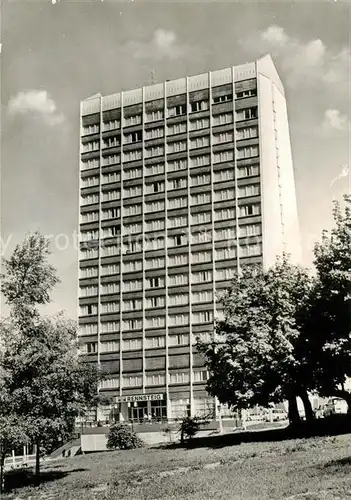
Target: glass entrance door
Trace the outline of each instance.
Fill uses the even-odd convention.
[[[131,405],[128,409],[128,415],[129,421],[133,421],[135,423],[141,423],[147,420],[147,402],[137,402],[135,403],[131,403]]]

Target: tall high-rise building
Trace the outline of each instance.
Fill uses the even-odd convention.
[[[197,336],[206,337],[221,309],[215,296],[229,286],[234,273],[242,266],[258,263],[269,267],[284,250],[298,261],[300,247],[293,168],[286,103],[283,86],[271,58],[269,54],[255,62],[148,86],[107,96],[96,95],[81,102],[80,173],[79,339],[82,352],[90,362],[97,363],[108,374],[99,391],[113,400],[122,418],[142,419],[145,413],[174,419],[187,412],[199,414],[215,404],[205,391],[207,374],[204,362],[194,345]]]

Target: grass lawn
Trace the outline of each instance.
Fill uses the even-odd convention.
[[[108,452],[70,458],[43,467],[42,483],[36,487],[30,485],[14,488],[11,493],[2,496],[4,500],[68,500],[165,499],[268,500],[279,499],[314,500],[351,499],[351,433],[342,436],[274,441],[250,442],[227,446],[208,447],[204,446],[190,449],[149,448],[127,451]]]

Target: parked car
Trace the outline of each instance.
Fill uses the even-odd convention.
[[[340,398],[333,398],[329,400],[325,406],[324,411],[324,417],[327,417],[331,415],[340,414],[346,414],[347,412],[347,405],[346,401]]]

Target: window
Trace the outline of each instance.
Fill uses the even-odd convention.
[[[145,149],[145,157],[148,158],[164,155],[164,146],[152,146],[154,147],[149,147]]]
[[[192,233],[192,244],[196,244],[203,243],[211,242],[212,238],[212,235],[211,230],[203,230],[205,231],[201,231]]]
[[[211,203],[211,194],[209,193],[201,193],[197,194],[191,195],[191,205],[198,205],[202,204]]]
[[[86,305],[80,306],[80,316],[96,315],[97,313],[97,305],[93,304],[88,304]]]
[[[178,254],[169,257],[169,266],[176,266],[187,265],[188,263],[188,254]]]
[[[107,238],[111,237],[118,236],[121,234],[120,227],[120,225],[115,225],[117,226],[113,226],[107,227],[102,229],[102,238]]]
[[[222,151],[214,154],[214,163],[220,163],[228,161],[232,161],[234,158],[234,153],[231,149],[230,151]]]
[[[126,217],[141,214],[142,210],[142,205],[140,204],[136,204],[134,205],[128,205],[123,207],[124,215]]]
[[[207,370],[195,370],[197,371],[193,371],[193,381],[196,382],[204,382],[206,381],[208,377],[208,373]]]
[[[100,146],[100,142],[98,141],[91,141],[84,143],[82,146],[82,151],[83,153],[95,151],[99,150]]]
[[[204,119],[191,120],[190,123],[190,130],[199,130],[204,128],[208,128],[210,126],[210,122],[209,118],[202,118]]]
[[[189,334],[180,334],[176,335],[170,335],[168,339],[169,341],[169,345],[172,346],[181,345],[185,345],[189,344]]]
[[[233,132],[221,132],[223,133],[215,134],[213,136],[213,144],[219,144],[227,142],[232,142],[233,140]]]
[[[108,313],[114,313],[119,312],[119,302],[113,301],[115,302],[105,302],[101,304],[101,313],[105,314]]]
[[[142,188],[139,184],[138,186],[134,186],[126,188],[124,188],[124,196],[125,198],[132,197],[141,196],[142,192]]]
[[[165,283],[164,277],[151,277],[153,278],[148,278],[146,281],[146,288],[159,288],[164,287]]]
[[[215,229],[215,239],[216,241],[227,240],[235,239],[236,235],[236,232],[234,227],[230,228],[226,227],[225,228],[221,228]]]
[[[259,152],[258,144],[254,146],[249,146],[241,148],[238,148],[237,151],[238,159],[242,159],[247,158],[258,156]]]
[[[204,291],[194,292],[193,291],[192,298],[193,303],[201,303],[212,302],[213,300],[213,292],[209,290]]]
[[[145,241],[146,245],[146,251],[150,251],[154,250],[163,249],[165,245],[165,242],[163,234],[158,237],[148,239]]]
[[[95,186],[99,185],[99,177],[97,176],[92,176],[82,179],[82,188],[92,187]]]
[[[257,118],[258,116],[257,106],[253,107],[240,110],[236,112],[236,119],[237,121],[253,119]]]
[[[169,326],[173,326],[188,325],[189,323],[189,315],[187,314],[178,314],[174,315],[169,315]]]
[[[169,237],[169,247],[174,247],[178,246],[187,245],[188,242],[187,235],[186,235],[180,234],[182,235],[176,235]]]
[[[258,127],[256,126],[252,126],[254,127],[247,127],[236,130],[237,140],[240,140],[254,138],[258,137]]]
[[[215,256],[216,260],[220,260],[235,259],[236,257],[236,247],[232,247],[228,248],[224,248],[216,249],[215,252]]]
[[[118,376],[113,377],[109,378],[100,381],[100,388],[103,389],[109,389],[118,388],[119,386],[119,380]]]
[[[101,293],[104,294],[112,294],[119,293],[120,289],[119,283],[106,283],[101,285]]]
[[[162,174],[164,173],[164,164],[160,163],[162,164],[148,165],[145,168],[145,176]]]
[[[165,385],[165,375],[161,374],[147,374],[146,379],[146,385],[148,386],[161,385]]]
[[[168,220],[168,227],[171,228],[182,227],[187,225],[188,221],[188,220],[187,216],[181,216],[177,217],[170,217]]]
[[[174,135],[184,133],[186,132],[186,123],[184,122],[185,123],[180,123],[168,126],[167,129],[167,134],[170,135]]]
[[[222,268],[224,269],[220,269],[216,270],[216,279],[217,281],[228,280],[232,280],[236,274],[236,269],[232,268]]]
[[[172,275],[169,275],[169,286],[174,286],[187,285],[188,283],[188,275],[186,274],[176,274]]]
[[[187,168],[187,160],[174,160],[176,161],[171,161],[167,162],[167,170],[168,172],[175,171],[183,170]]]
[[[145,231],[154,231],[163,230],[165,226],[165,222],[164,219],[157,219],[155,220],[151,220],[146,222],[145,225]]]
[[[148,140],[158,138],[160,138],[164,136],[164,128],[162,127],[156,127],[158,128],[149,129],[145,131],[145,139]]]
[[[145,348],[147,349],[151,349],[157,347],[164,347],[165,345],[165,337],[146,337],[145,342]]]
[[[205,136],[201,137],[198,137],[190,140],[190,148],[192,149],[205,147],[209,146],[210,142],[210,140],[209,136]]]
[[[197,112],[204,111],[209,109],[209,105],[208,101],[204,100],[200,100],[200,101],[193,102],[190,104],[191,112]]]
[[[125,117],[124,124],[127,128],[127,126],[131,126],[138,125],[142,123],[142,118],[141,114],[137,114],[129,117]]]
[[[194,224],[202,224],[211,222],[211,212],[203,212],[199,213],[193,214],[191,216],[191,223]]]
[[[102,183],[104,184],[116,182],[120,182],[120,173],[118,172],[111,172],[102,175]]]
[[[124,135],[124,143],[127,144],[138,142],[140,142],[142,139],[142,131],[135,131]]]
[[[258,95],[257,94],[257,89],[251,89],[249,90],[241,91],[236,93],[236,97],[237,99],[250,97]]]
[[[218,221],[223,220],[234,219],[235,217],[235,212],[234,208],[227,208],[225,209],[215,210],[215,220]]]
[[[228,124],[233,122],[233,114],[231,113],[222,113],[224,114],[220,114],[213,117],[213,126]]]
[[[241,257],[245,257],[256,256],[261,255],[262,251],[262,246],[259,242],[255,244],[248,244],[244,246],[240,246],[239,248],[239,252]]]
[[[145,212],[152,212],[163,211],[164,209],[164,201],[153,201],[155,202],[150,202],[145,204]]]
[[[179,198],[174,198],[168,199],[168,209],[177,209],[187,207],[187,197],[181,197]]]
[[[186,151],[187,147],[187,145],[186,141],[178,141],[174,142],[167,144],[167,153],[169,154],[177,152]]]
[[[98,327],[97,323],[87,323],[89,324],[80,325],[79,328],[79,333],[82,335],[89,335],[96,334],[98,330]]]
[[[124,160],[125,162],[132,161],[136,161],[141,159],[142,157],[142,151],[140,150],[131,150],[133,151],[124,152]]]
[[[89,343],[81,344],[80,347],[80,353],[83,354],[92,354],[97,352],[98,350],[98,343],[96,342],[87,342]]]
[[[151,111],[146,113],[146,121],[148,122],[162,120],[164,115],[163,110],[164,109],[160,109],[160,110]]]
[[[262,231],[261,226],[261,224],[246,224],[248,225],[243,225],[239,227],[239,236],[242,237],[247,237],[261,235]]]
[[[188,294],[180,294],[176,295],[170,295],[168,300],[169,306],[176,306],[183,305],[187,305],[189,301],[189,297]]]
[[[218,202],[221,201],[230,200],[234,200],[234,189],[231,189],[227,188],[229,189],[224,189],[217,191],[215,191],[214,201]]]
[[[229,94],[217,96],[213,97],[213,104],[214,104],[231,101],[233,100],[233,96],[230,92]]]
[[[122,326],[123,330],[138,330],[142,329],[142,320],[140,319],[127,319],[122,322]],[[123,349],[141,349],[141,340],[139,339],[129,339],[123,341]]]
[[[192,272],[193,283],[198,283],[211,281],[212,279],[212,271],[210,270],[204,270],[206,271],[201,271],[193,273]]]
[[[192,264],[207,262],[212,260],[212,252],[210,251],[206,251],[202,252],[196,252],[192,254]]]
[[[248,177],[251,176],[255,176],[259,175],[259,166],[257,165],[252,165],[248,166],[242,166],[238,167],[238,178]]]
[[[147,184],[146,183],[146,188],[145,190],[146,194],[150,194],[162,192],[165,190],[165,186],[164,182],[153,182],[155,183]]]
[[[126,180],[133,179],[137,178],[142,177],[142,169],[140,168],[130,168],[126,170],[124,170],[124,179]]]
[[[137,272],[142,270],[142,261],[140,260],[137,260],[133,261],[127,261],[123,262],[123,271],[124,273],[133,272]]]
[[[150,269],[163,268],[165,265],[165,261],[164,257],[157,257],[159,258],[146,259],[145,263],[146,267],[146,269]]]
[[[260,185],[258,184],[248,184],[250,185],[242,186],[238,187],[238,197],[242,197],[255,196],[260,194]]]
[[[84,223],[92,222],[100,220],[99,219],[99,212],[97,211],[93,211],[95,212],[88,212],[81,214],[81,222]]]
[[[178,116],[186,113],[186,105],[184,104],[180,105],[179,105],[169,108],[168,109],[168,117]]]
[[[120,326],[119,322],[115,321],[110,321],[108,322],[102,322],[101,325],[101,330],[103,333],[118,332],[119,332],[120,328]]]
[[[147,309],[154,308],[164,307],[165,303],[165,299],[164,296],[154,296],[156,297],[152,297],[146,298],[146,301],[145,306]]]
[[[192,318],[192,322],[195,323],[208,323],[213,321],[213,312],[211,311],[202,311],[204,312],[199,312],[193,313]]]
[[[87,205],[99,203],[99,194],[90,194],[88,195],[83,195],[81,198],[82,202],[80,203],[83,205]]]
[[[119,351],[119,342],[115,341],[102,341],[100,345],[100,351],[102,352],[106,352]]]
[[[152,317],[146,318],[145,323],[145,327],[148,328],[161,328],[165,326],[165,317],[163,316],[156,316]]]
[[[190,162],[190,166],[192,167],[196,167],[205,166],[210,164],[210,155],[200,155],[202,156],[197,156],[191,157]]]
[[[106,265],[102,265],[101,271],[102,273],[102,275],[109,275],[118,274],[120,270],[118,264],[108,264]]]
[[[83,126],[83,135],[87,135],[99,133],[100,129],[100,128],[99,124],[90,124],[92,125]]]
[[[139,376],[123,376],[122,378],[122,382],[124,387],[129,387],[142,386],[142,377],[141,375]]]
[[[202,175],[192,176],[191,177],[191,185],[193,186],[197,186],[201,185],[208,184],[211,182],[211,178],[210,174],[200,174]]]
[[[131,311],[138,310],[142,309],[142,300],[140,299],[132,299],[128,300],[123,300],[123,311]]]
[[[189,383],[190,378],[189,377],[189,372],[174,372],[170,373],[170,384],[176,384]]]
[[[102,160],[102,165],[104,166],[116,164],[119,164],[121,159],[120,155],[116,154],[111,154],[113,155],[108,155],[103,157]]]
[[[142,280],[136,279],[138,280],[128,280],[124,281],[124,292],[128,292],[132,291],[141,290],[142,288]]]
[[[109,209],[104,209],[102,212],[102,219],[107,220],[105,219],[110,219],[119,218],[120,216],[120,209],[118,208],[111,208]]]
[[[121,124],[122,123],[118,120],[109,120],[108,122],[104,122],[103,126],[104,130],[113,130],[117,128],[120,128]]]
[[[123,248],[123,252],[124,254],[137,253],[142,252],[142,243],[139,241],[125,241],[124,244]]]
[[[89,231],[81,231],[81,241],[88,241],[96,239],[98,239],[98,230],[91,230]]]
[[[102,247],[102,255],[103,257],[119,255],[119,247],[116,245],[110,245]]]
[[[260,204],[249,204],[247,205],[243,205],[239,207],[239,217],[244,217],[254,215],[259,215],[260,213]]]
[[[120,199],[120,191],[118,190],[107,190],[109,191],[104,191],[102,194],[102,201],[104,202],[109,201],[116,200]]]
[[[229,181],[234,179],[234,170],[232,169],[225,169],[227,170],[222,170],[214,172],[214,182],[220,182]]]
[[[80,251],[80,258],[81,260],[88,259],[93,259],[98,257],[98,249],[94,248],[82,248]]]
[[[124,233],[127,234],[137,234],[142,232],[142,224],[140,223],[135,223],[133,224],[125,224],[124,227]]]
[[[187,186],[187,178],[176,178],[178,179],[173,179],[168,181],[168,190],[172,190],[186,188]]]
[[[103,148],[107,148],[116,147],[120,145],[120,137],[118,136],[113,136],[103,140]]]
[[[94,159],[90,159],[82,161],[81,164],[81,170],[86,170],[95,168],[99,168],[100,164],[99,159],[95,158]]]

